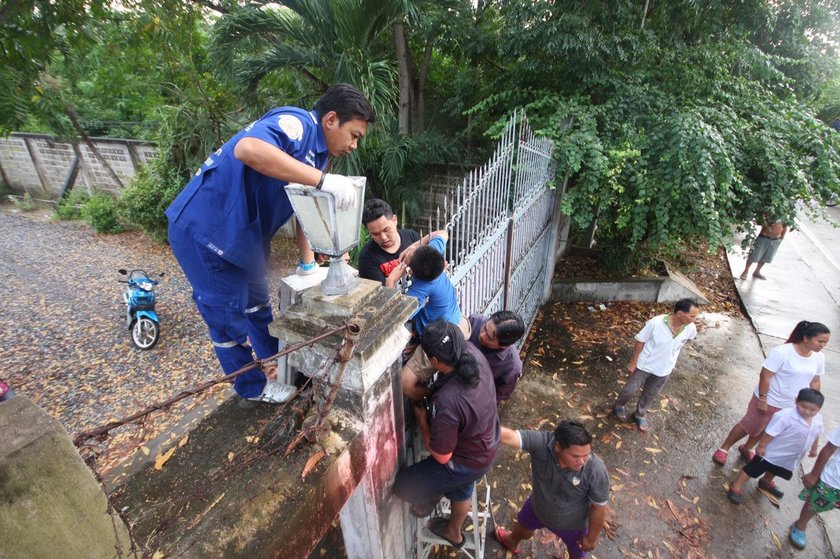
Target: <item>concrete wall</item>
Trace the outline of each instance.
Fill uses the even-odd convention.
[[[19,558],[71,558],[78,557],[93,558],[132,557],[128,533],[120,518],[107,513],[107,498],[97,482],[78,454],[69,437],[59,423],[25,397],[17,396],[0,404],[0,557]]]
[[[451,205],[455,200],[455,195],[458,188],[462,184],[468,171],[453,168],[442,170],[438,173],[431,175],[424,180],[423,189],[419,194],[420,204],[428,213],[407,226],[418,231],[429,232],[429,218],[432,219],[432,230],[442,228],[447,222],[450,216],[445,213],[446,204],[449,197],[449,212],[453,209]],[[401,208],[394,207],[394,211],[398,216],[401,212]]]
[[[119,490],[119,507],[126,507],[136,535],[153,553],[158,551],[169,557],[200,558],[215,557],[257,559],[308,557],[339,514],[349,558],[386,559],[409,556],[413,538],[406,506],[392,495],[390,487],[403,455],[404,418],[399,377],[402,350],[409,336],[403,325],[417,304],[413,300],[365,279],[358,293],[330,298],[305,294],[286,311],[286,316],[274,322],[271,331],[292,344],[347,320],[363,326],[351,360],[346,364],[337,398],[328,416],[331,429],[318,445],[305,441],[285,459],[282,453],[299,427],[301,398],[288,406],[256,405],[243,407],[233,398],[208,415],[190,433],[188,444],[178,450],[160,472],[150,466],[126,480]],[[342,341],[338,335],[293,353],[292,365],[314,377],[323,360]],[[322,449],[325,453],[313,467],[308,461]],[[338,368],[333,365],[325,374],[334,379]],[[335,311],[342,299],[348,312]],[[260,433],[267,423],[277,430]]]
[[[0,140],[0,177],[11,189],[21,193],[27,192],[34,198],[53,200],[59,197],[77,154],[81,157],[81,166],[74,188],[82,188],[89,193],[96,191],[108,191],[116,193],[120,190],[103,165],[86,144],[80,142],[76,145],[55,139],[47,135],[16,133]],[[93,143],[125,185],[134,177],[141,165],[145,164],[154,156],[157,149],[155,145],[135,140],[128,140],[104,138],[94,138]]]
[[[704,293],[689,279],[679,272],[668,267],[666,276],[646,278],[627,278],[609,281],[590,279],[562,279],[554,280],[551,287],[550,299],[564,301],[641,301],[665,303],[672,303],[684,298],[690,298],[702,305],[709,302]]]

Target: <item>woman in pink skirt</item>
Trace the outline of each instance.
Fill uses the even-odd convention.
[[[821,388],[820,376],[824,374],[825,369],[824,356],[821,351],[829,341],[830,331],[823,323],[802,321],[795,326],[786,343],[769,350],[762,367],[759,382],[749,403],[746,414],[731,430],[722,445],[714,453],[712,458],[714,462],[721,465],[725,465],[731,445],[748,436],[746,443],[738,447],[739,452],[748,463],[754,455],[753,449],[772,417],[778,410],[794,406],[796,396],[801,389],[807,387],[817,390]]]

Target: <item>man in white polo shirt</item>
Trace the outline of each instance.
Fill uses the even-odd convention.
[[[627,420],[628,414],[625,406],[628,400],[641,389],[634,419],[640,431],[647,432],[651,427],[645,416],[649,406],[659,394],[675,366],[680,351],[686,342],[695,338],[697,333],[694,322],[699,312],[698,304],[690,299],[681,299],[675,303],[673,312],[669,314],[659,315],[649,320],[635,338],[636,342],[630,359],[626,367],[631,376],[620,391],[613,408],[615,415],[622,421]]]

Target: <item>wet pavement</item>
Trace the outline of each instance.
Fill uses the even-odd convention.
[[[827,434],[840,426],[840,303],[840,228],[840,207],[826,208],[825,218],[815,218],[801,207],[797,217],[797,228],[787,233],[773,262],[765,265],[762,271],[767,280],[754,279],[751,274],[746,280],[735,279],[735,283],[747,311],[755,327],[764,351],[785,341],[790,331],[800,319],[824,323],[833,333],[826,350],[826,374],[821,381],[821,387],[826,397],[823,412]],[[835,553],[840,551],[840,514],[825,515],[824,519]],[[744,251],[736,250],[727,255],[733,274],[737,278],[743,269],[746,258]],[[809,472],[814,459],[807,458],[802,462]]]
[[[525,374],[502,414],[502,423],[515,428],[549,428],[561,418],[580,419],[594,434],[593,448],[610,470],[612,489],[608,526],[592,556],[599,559],[656,557],[735,558],[796,557],[804,559],[834,557],[823,528],[811,522],[808,550],[796,551],[787,541],[787,528],[798,515],[801,502],[795,498],[802,486],[797,478],[783,485],[788,495],[781,500],[779,509],[753,487],[745,492],[744,504],[735,507],[727,500],[724,487],[744,464],[733,452],[724,468],[711,462],[711,454],[743,412],[755,384],[763,357],[761,347],[747,318],[703,312],[697,341],[683,350],[676,370],[649,415],[653,429],[646,435],[629,423],[620,422],[608,412],[619,382],[627,378],[622,369],[629,355],[631,334],[620,349],[608,342],[608,328],[623,323],[632,331],[642,326],[636,315],[628,317],[630,304],[635,311],[640,304],[616,303],[595,317],[580,303],[557,303],[546,306],[528,349]],[[529,492],[530,475],[527,456],[505,449],[492,473],[497,522],[508,527]],[[553,536],[539,532],[531,542],[521,544],[521,556],[538,558],[563,557],[564,551]],[[491,540],[490,556],[505,557],[507,553]],[[646,305],[650,317],[667,309],[662,305]]]
[[[643,435],[632,424],[619,422],[607,411],[621,381],[634,334],[648,317],[669,309],[656,304],[614,303],[605,312],[588,312],[586,303],[557,303],[545,305],[525,352],[526,372],[502,413],[502,422],[510,427],[550,429],[561,417],[582,420],[596,436],[593,448],[607,463],[613,487],[608,528],[591,557],[598,559],[680,557],[825,559],[835,556],[822,524],[811,522],[808,549],[799,553],[787,542],[787,528],[799,513],[798,476],[783,486],[787,493],[778,507],[751,488],[740,508],[728,503],[723,486],[743,463],[733,453],[725,468],[711,462],[712,452],[742,414],[757,379],[765,348],[781,342],[798,319],[821,320],[838,333],[837,290],[840,286],[830,261],[818,258],[838,246],[828,231],[812,226],[788,235],[764,282],[735,280],[754,324],[743,317],[704,311],[697,341],[684,349],[675,372],[651,412],[653,431]],[[140,234],[97,235],[78,223],[57,223],[40,216],[21,216],[4,208],[0,213],[0,279],[6,298],[0,309],[0,367],[19,393],[32,397],[73,432],[131,411],[148,402],[215,375],[217,368],[203,325],[191,304],[188,286],[166,247],[149,243]],[[119,319],[119,288],[112,271],[138,263],[167,272],[158,309],[164,319],[161,343],[151,352],[134,351]],[[530,476],[527,456],[505,448],[490,476],[496,521],[508,527],[529,491]],[[840,333],[831,342],[828,354],[826,421],[828,428],[838,425],[838,345]],[[144,441],[190,412],[184,408],[127,434],[121,442],[124,452],[140,453]],[[540,532],[534,540],[522,544],[520,557],[564,557],[564,550],[554,537]],[[487,557],[511,556],[489,537]],[[823,515],[833,533],[840,524],[840,512]],[[730,255],[737,276],[743,266],[743,257]]]

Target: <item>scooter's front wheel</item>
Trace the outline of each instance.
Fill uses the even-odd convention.
[[[157,323],[146,317],[141,317],[133,322],[131,328],[131,337],[134,344],[141,350],[147,350],[152,348],[157,342],[159,338],[159,328]]]

